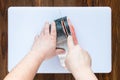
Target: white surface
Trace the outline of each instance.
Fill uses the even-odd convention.
[[[10,7],[8,10],[8,71],[10,71],[26,54],[30,51],[35,35],[40,33],[41,30],[46,20],[51,22],[56,19],[61,17],[59,10],[60,11],[61,11],[62,16],[68,16],[73,24],[74,25],[77,36],[80,46],[89,52],[91,57],[92,57],[92,68],[95,73],[107,73],[111,71],[111,9],[108,7],[53,7]],[[38,73],[68,73],[68,71],[61,67],[60,64],[58,57],[57,56],[47,61],[44,61],[42,65],[40,67],[38,71]]]

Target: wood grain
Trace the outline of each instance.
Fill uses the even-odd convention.
[[[107,6],[111,7],[112,11],[112,72],[108,74],[96,74],[99,80],[119,80],[120,78],[120,8],[119,3],[120,5],[120,0],[0,0],[0,80],[1,80],[6,76],[8,72],[7,70],[7,66],[8,44],[8,29],[7,22],[8,24],[7,17],[7,11],[8,7],[13,6]],[[73,76],[70,74],[37,74],[34,79],[35,80],[74,80]]]

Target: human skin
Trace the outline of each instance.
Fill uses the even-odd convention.
[[[52,57],[58,54],[66,52],[62,49],[56,49],[56,29],[54,21],[51,26],[52,26],[51,29],[51,34],[49,31],[49,24],[50,23],[46,22],[42,31],[39,35],[36,36],[31,50],[30,51],[22,60],[21,62],[16,65],[17,66],[13,68],[11,72],[10,70],[10,73],[6,76],[4,80],[33,80],[34,77],[39,67],[43,61]]]
[[[63,49],[56,49],[56,27],[54,21],[51,26],[51,31],[49,31],[49,24],[50,23],[46,22],[42,31],[40,34],[36,36],[32,47],[29,53],[15,66],[5,78],[4,80],[33,80],[36,73],[42,62],[47,59],[54,57],[54,56],[65,52]],[[69,26],[71,27],[72,31],[72,36],[68,35],[70,36],[67,38],[68,47],[69,51],[65,61],[67,69],[72,73],[76,80],[97,80],[96,76],[94,74],[91,69],[91,61],[90,57],[86,51],[81,48],[80,47],[78,44],[77,37],[76,39],[75,32],[72,25],[68,19]]]
[[[72,73],[76,80],[97,80],[97,79],[91,68],[91,59],[87,51],[83,50],[77,43],[75,46],[72,36],[68,36],[68,54],[67,54],[65,62],[66,64],[67,69]]]
[[[87,51],[86,51],[79,46],[75,31],[75,30],[70,20],[71,19],[68,19],[68,23],[70,27],[71,35],[73,36],[68,36],[67,40],[68,48],[68,54],[67,54],[65,62],[66,64],[67,69],[72,73],[76,80],[97,80],[97,79],[93,72],[91,68],[91,59]]]

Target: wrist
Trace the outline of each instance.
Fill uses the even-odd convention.
[[[37,57],[43,61],[44,61],[45,56],[44,53],[41,52],[43,51],[39,52],[41,51],[37,51],[31,50],[30,53],[36,55],[36,57]]]
[[[75,80],[95,80],[97,79],[92,79],[95,77],[93,72],[91,68],[89,67],[80,67],[80,69],[78,69],[74,72],[73,73],[74,78],[75,76]]]

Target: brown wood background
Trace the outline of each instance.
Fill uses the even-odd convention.
[[[108,74],[96,74],[99,80],[120,80],[120,5],[120,0],[0,0],[0,80],[1,80],[6,76],[8,72],[7,71],[7,66],[8,44],[8,29],[7,22],[8,24],[7,17],[7,10],[9,6],[110,6],[112,10],[112,72]],[[74,80],[73,76],[70,74],[37,74],[34,80]]]

